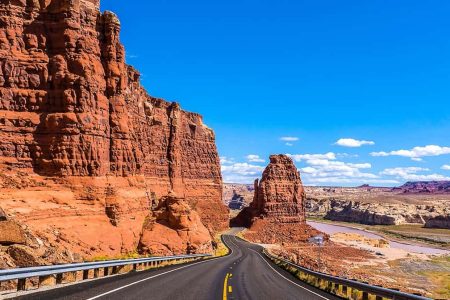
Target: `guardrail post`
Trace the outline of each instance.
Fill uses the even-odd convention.
[[[97,268],[95,269],[94,270],[94,278],[98,278],[99,276],[99,269]]]
[[[20,278],[22,279],[18,279],[17,287],[17,291],[25,291],[26,289],[26,278]]]
[[[104,276],[108,276],[109,274],[109,269],[110,268],[106,267],[104,269]]]
[[[62,284],[63,279],[63,275],[64,274],[60,273],[56,275],[56,284]]]
[[[89,279],[89,270],[83,270],[83,280],[85,280]]]
[[[117,274],[118,272],[118,270],[117,266],[113,266],[112,270],[112,274]]]
[[[133,264],[133,271],[135,271],[136,273],[137,269],[137,264]]]
[[[363,292],[362,295],[362,300],[369,300],[369,296],[367,292]]]
[[[375,300],[383,300],[383,297],[382,297],[378,295],[376,295]]]

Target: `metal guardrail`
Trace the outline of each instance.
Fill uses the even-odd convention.
[[[55,276],[56,284],[61,284],[63,281],[63,274],[68,274],[83,271],[83,280],[89,279],[89,271],[94,270],[93,278],[97,278],[100,277],[100,270],[103,269],[103,276],[118,274],[120,271],[119,267],[129,266],[133,266],[133,271],[137,271],[139,269],[159,266],[163,263],[192,260],[210,257],[210,254],[196,254],[192,255],[184,255],[161,257],[142,258],[136,259],[114,260],[95,262],[80,263],[46,266],[23,268],[0,270],[0,283],[5,281],[18,280],[17,285],[17,291],[26,290],[26,279],[31,278],[39,278],[39,286],[50,277]]]
[[[368,300],[370,295],[374,295],[376,300],[388,299],[401,300],[431,300],[429,298],[418,295],[405,293],[400,291],[384,288],[379,286],[375,286],[349,279],[335,276],[311,270],[293,263],[285,259],[277,257],[271,254],[264,248],[263,252],[269,259],[281,262],[297,270],[302,273],[299,277],[300,279],[309,283],[330,293],[349,299],[359,299]],[[353,290],[362,293],[361,297],[353,297]],[[308,276],[313,277],[311,280],[305,280]]]

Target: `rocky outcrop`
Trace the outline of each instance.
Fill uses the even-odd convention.
[[[99,0],[80,0],[12,1],[0,1],[0,159],[0,179],[2,207],[17,221],[28,226],[47,242],[66,247],[87,256],[107,254],[114,255],[135,251],[140,238],[143,221],[152,209],[152,202],[173,191],[189,200],[189,206],[198,212],[202,221],[210,231],[222,230],[228,226],[228,211],[222,203],[222,180],[214,133],[204,124],[200,115],[183,111],[177,103],[171,103],[148,95],[140,84],[138,71],[126,64],[124,48],[119,40],[120,22],[112,12],[101,13]]]
[[[26,238],[25,233],[21,227],[16,222],[12,221],[1,221],[0,224],[0,245],[23,244],[27,243],[26,242]]]
[[[291,158],[285,155],[271,155],[269,164],[264,171],[261,180],[256,180],[254,185],[255,187],[254,198],[250,206],[243,209],[236,218],[232,220],[232,225],[237,226],[245,226],[249,228],[245,236],[252,241],[260,243],[267,243],[290,244],[307,241],[307,239],[313,235],[320,233],[306,224],[305,213],[305,206],[306,196],[299,173]]]
[[[359,187],[306,187],[307,193],[306,209],[308,217],[314,217],[325,218],[336,221],[353,222],[371,225],[425,224],[430,219],[439,216],[446,216],[449,212],[448,199],[448,195],[440,193],[423,194],[423,193],[402,192],[397,188],[385,188],[365,186]],[[416,186],[414,183],[409,183],[403,186]],[[417,186],[421,186],[424,184],[419,182]],[[432,182],[426,185],[432,185]]]
[[[235,221],[239,222],[244,222],[248,227],[254,218],[269,218],[280,223],[305,223],[305,201],[306,197],[299,173],[291,158],[285,155],[271,155],[270,162],[263,173],[261,181],[257,179],[254,184],[255,189],[253,201],[248,208],[245,208]]]
[[[157,208],[153,213],[152,217],[147,220],[144,226],[142,236],[139,245],[139,251],[143,254],[161,255],[167,253],[175,254],[190,253],[208,253],[212,251],[212,239],[210,234],[206,227],[202,223],[198,213],[193,210],[185,199],[180,198],[173,194],[170,194],[162,199]]]
[[[450,229],[450,214],[446,215],[437,216],[432,218],[431,218],[426,221],[425,226],[427,228],[441,228]]]
[[[330,208],[323,218],[335,221],[351,222],[372,225],[390,225],[413,224],[425,224],[427,220],[441,214],[445,214],[445,208],[440,208],[435,206],[425,205],[377,203],[372,203],[353,201],[330,200],[328,204]]]

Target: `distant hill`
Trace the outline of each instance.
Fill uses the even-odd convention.
[[[420,181],[416,182],[408,182],[403,185],[399,187],[393,188],[392,191],[400,193],[411,194],[450,194],[450,181]]]

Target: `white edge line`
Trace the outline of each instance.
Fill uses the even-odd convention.
[[[250,250],[254,252],[259,255],[270,268],[280,276],[291,283],[313,294],[323,299],[330,300],[330,299],[323,296],[304,287],[287,278],[280,273],[269,264],[260,253],[250,248],[247,248]]]
[[[218,259],[225,257],[223,256],[199,262],[191,264],[175,269],[165,272],[149,277],[143,279],[123,286],[115,289],[96,296],[86,299],[88,300],[92,300],[97,299],[110,294],[114,293],[118,291],[126,288],[157,277],[173,272],[196,265],[212,261]],[[231,251],[230,256],[233,252],[233,251],[231,247],[229,247]]]

